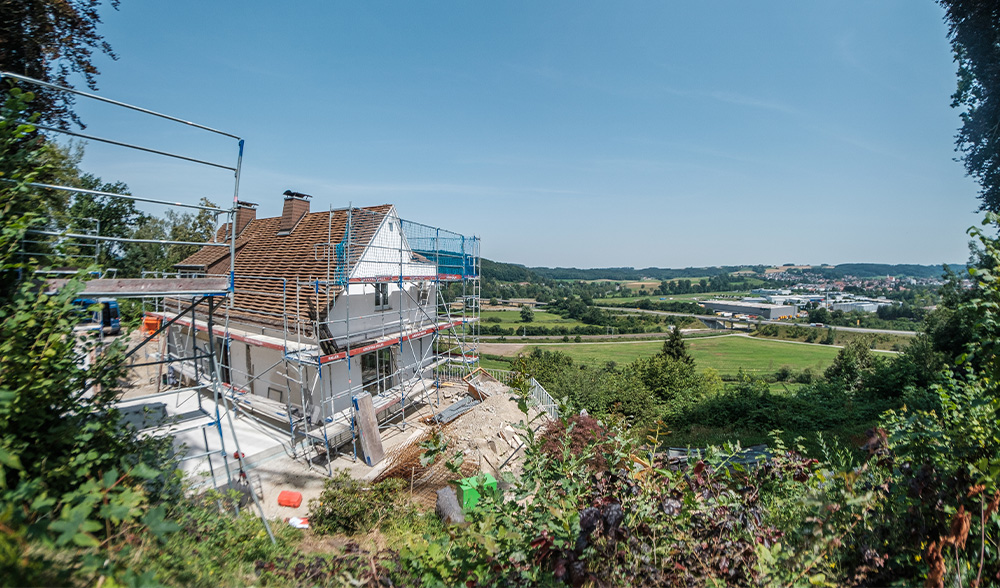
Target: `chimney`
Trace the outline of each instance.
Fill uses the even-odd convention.
[[[235,219],[235,225],[236,235],[240,235],[249,223],[256,219],[256,210],[257,204],[248,202],[238,201]]]
[[[294,192],[287,189],[284,193],[284,202],[283,211],[279,228],[278,235],[286,235],[290,234],[296,225],[303,216],[309,212],[309,203],[310,195]]]

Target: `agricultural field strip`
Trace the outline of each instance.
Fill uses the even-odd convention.
[[[736,334],[714,336],[685,340],[690,353],[695,359],[700,369],[713,368],[722,373],[734,372],[741,368],[748,371],[772,371],[786,365],[794,369],[824,370],[833,360],[840,348],[836,346],[792,341],[762,340]],[[656,341],[622,341],[618,342],[585,342],[569,344],[563,343],[511,344],[511,356],[535,346],[561,351],[572,357],[576,362],[597,365],[612,361],[620,364],[629,363],[637,358],[653,355],[661,349],[663,343]],[[887,351],[876,351],[880,353],[895,353]]]

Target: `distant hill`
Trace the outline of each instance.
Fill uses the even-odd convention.
[[[481,274],[483,279],[493,279],[504,282],[535,282],[539,281],[539,276],[524,266],[523,265],[497,262],[482,258],[481,261]]]
[[[482,277],[505,282],[536,282],[541,279],[570,280],[637,280],[644,278],[659,280],[671,280],[681,278],[701,278],[747,270],[759,273],[772,266],[723,266],[676,268],[646,268],[638,269],[631,267],[593,268],[586,269],[570,268],[527,267],[523,265],[499,262],[482,259]],[[848,263],[834,266],[816,266],[805,271],[822,275],[831,279],[841,278],[848,275],[863,278],[886,276],[924,278],[940,278],[943,273],[943,265]],[[951,268],[959,272],[966,264],[952,264]]]

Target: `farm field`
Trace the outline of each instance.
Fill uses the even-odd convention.
[[[741,368],[746,372],[772,373],[785,365],[797,372],[808,368],[815,372],[821,372],[828,367],[839,352],[839,348],[819,345],[811,345],[755,339],[743,336],[721,336],[685,339],[688,350],[695,360],[699,369],[713,368],[721,374],[736,374]],[[656,341],[613,343],[583,343],[544,345],[542,349],[567,353],[575,362],[592,365],[602,365],[610,361],[623,365],[639,358],[653,355],[661,350],[662,342]],[[529,352],[533,346],[529,345],[522,350]]]
[[[554,313],[538,310],[534,310],[534,318],[532,322],[528,323],[521,322],[520,313],[520,309],[512,309],[510,310],[485,310],[481,312],[480,319],[483,325],[495,324],[499,324],[505,327],[517,327],[525,325],[533,326],[549,326],[547,327],[560,326],[570,328],[578,326],[587,326],[583,322],[573,319],[564,318]],[[491,318],[499,318],[500,322],[487,320]]]

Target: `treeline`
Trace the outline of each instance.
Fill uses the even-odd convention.
[[[809,322],[835,326],[856,327],[878,329],[916,331],[920,329],[928,313],[925,309],[911,306],[906,303],[899,305],[882,306],[874,313],[855,311],[845,312],[841,310],[835,310],[831,311],[825,308],[812,309],[808,311]]]
[[[481,278],[484,280],[493,280],[503,282],[537,282],[541,280],[540,276],[522,265],[492,261],[483,257],[481,260]]]
[[[846,264],[839,264],[831,268],[815,267],[807,271],[831,279],[838,279],[847,276],[852,276],[860,278],[875,278],[888,276],[922,278],[932,279],[941,278],[944,272],[942,264],[921,265],[917,264],[888,264],[866,263],[848,263]],[[953,267],[964,267],[964,264],[958,264]]]
[[[730,266],[692,267],[680,269],[660,268],[654,268],[636,269],[631,267],[582,269],[578,268],[560,268],[532,267],[527,269],[544,278],[559,280],[637,280],[645,278],[659,280],[667,280],[681,278],[698,278],[710,275],[727,274],[744,270],[749,270],[755,273],[763,273],[767,266],[760,265],[756,266]]]
[[[528,267],[523,265],[492,261],[484,258],[482,262],[482,277],[507,282],[515,282],[553,280],[597,280],[622,281],[646,279],[663,280],[673,280],[681,278],[701,278],[707,276],[728,275],[742,271],[748,271],[761,276],[770,266],[763,265],[741,266],[719,266],[676,268],[658,268],[654,267],[638,269],[632,267],[600,268]],[[838,279],[848,276],[863,278],[875,278],[889,276],[933,279],[943,277],[943,265],[856,263],[846,263],[827,267],[815,266],[808,270],[795,270],[795,272],[816,274],[829,279]],[[952,264],[953,268],[964,269],[966,264]]]

